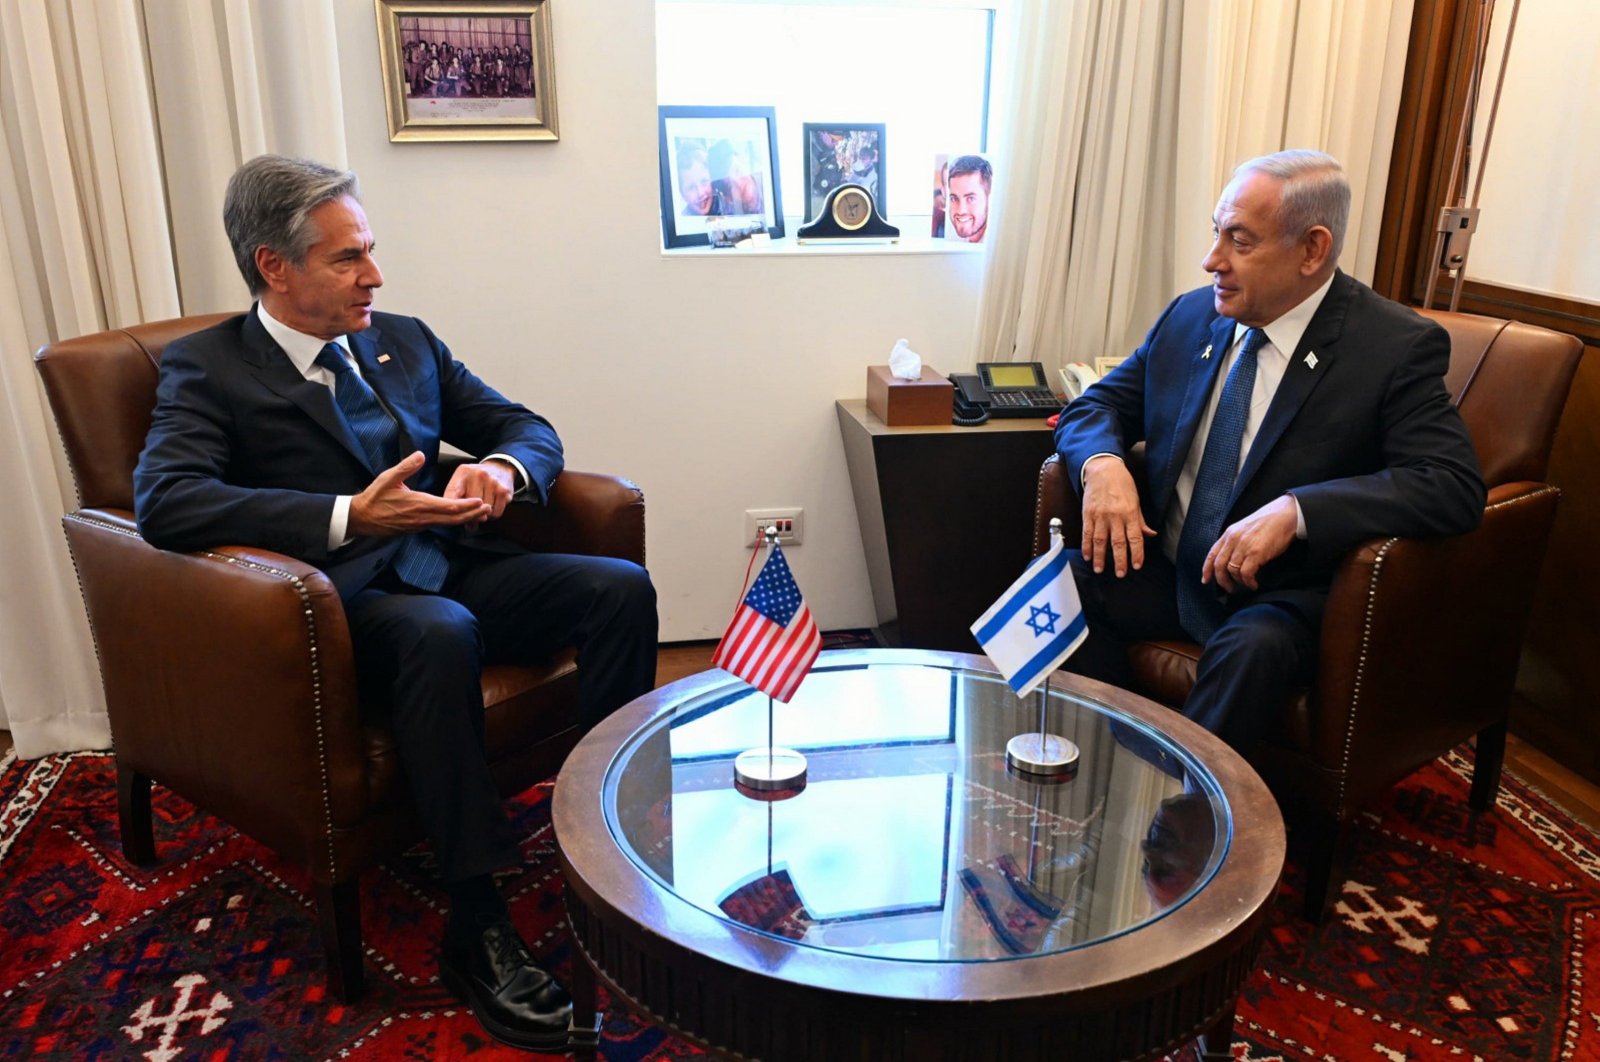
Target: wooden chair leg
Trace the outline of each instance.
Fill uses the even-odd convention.
[[[343,1003],[352,1003],[359,999],[364,990],[358,883],[355,879],[330,885],[314,884],[314,896],[320,934],[327,965],[327,983],[332,994]]]
[[[1196,1046],[1201,1062],[1233,1062],[1234,1057],[1231,1049],[1235,1012],[1230,1009],[1227,1013],[1199,1036]]]
[[[1313,827],[1309,840],[1307,875],[1303,914],[1306,919],[1316,925],[1322,925],[1326,919],[1332,891],[1346,863],[1351,832],[1343,822],[1324,818]]]
[[[148,867],[156,863],[151,806],[151,779],[138,774],[119,760],[116,764],[119,830],[124,857],[135,866]]]
[[[1468,806],[1477,813],[1493,807],[1496,800],[1503,766],[1508,724],[1506,720],[1482,729],[1478,734],[1475,743],[1475,761]]]

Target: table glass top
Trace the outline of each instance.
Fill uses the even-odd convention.
[[[1058,688],[1048,691],[1047,729],[1080,747],[1077,772],[1065,783],[1039,783],[1007,771],[1004,748],[1011,736],[1038,730],[1040,694],[1020,701],[997,675],[953,666],[932,666],[886,650],[825,653],[789,705],[773,704],[774,741],[806,754],[809,775],[798,793],[761,796],[734,784],[733,759],[742,751],[767,744],[769,699],[730,676],[698,690],[648,722],[625,743],[607,770],[602,803],[613,836],[639,869],[688,903],[719,919],[809,947],[903,961],[990,961],[1065,951],[1130,931],[1174,910],[1206,885],[1226,853],[1231,831],[1226,799],[1205,767],[1168,737],[1105,705]]]

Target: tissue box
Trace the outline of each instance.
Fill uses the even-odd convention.
[[[921,367],[921,380],[906,380],[895,378],[887,365],[872,365],[867,369],[867,408],[888,426],[935,425],[948,425],[952,422],[953,389],[950,381],[927,366]]]

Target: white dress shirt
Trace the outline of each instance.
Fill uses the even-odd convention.
[[[258,318],[269,335],[285,353],[304,378],[334,390],[336,378],[333,372],[317,364],[315,360],[328,341],[336,345],[358,378],[363,378],[358,361],[350,354],[348,336],[339,336],[330,341],[300,332],[274,318],[261,302],[256,303]],[[353,496],[339,495],[335,499],[329,527],[328,547],[331,552],[349,543],[348,525],[349,511]],[[495,453],[485,458],[505,461],[515,469],[518,477],[518,493],[531,480],[521,463],[507,455]]]
[[[1239,454],[1240,468],[1248,456],[1250,448],[1286,371],[1289,360],[1330,288],[1333,279],[1331,275],[1324,284],[1299,304],[1262,329],[1267,339],[1257,351],[1258,365]],[[1176,482],[1174,499],[1168,510],[1160,546],[1169,559],[1175,560],[1177,546],[1213,418],[1228,374],[1237,360],[1247,326],[1237,323],[1232,343],[1225,354],[1201,417],[1192,443]],[[1304,515],[1296,501],[1297,538],[1306,538]]]

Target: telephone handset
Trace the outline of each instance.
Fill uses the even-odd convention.
[[[979,364],[978,375],[954,373],[949,377],[955,389],[953,423],[965,426],[981,424],[991,417],[1015,418],[1048,417],[1060,412],[1063,401],[1048,388],[1042,364],[1037,362]]]
[[[1066,396],[1069,401],[1078,397],[1090,386],[1099,381],[1100,377],[1089,365],[1081,363],[1070,363],[1063,366],[1059,370]]]

